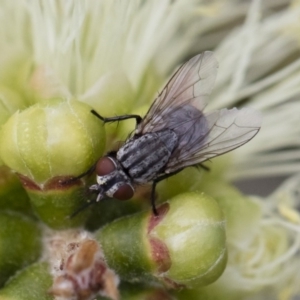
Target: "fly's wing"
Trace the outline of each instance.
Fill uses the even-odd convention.
[[[166,125],[166,120],[170,119],[170,112],[175,117],[181,109],[182,107],[186,105],[194,107],[199,112],[203,110],[206,104],[207,99],[213,87],[217,72],[218,64],[212,52],[207,51],[194,57],[184,64],[179,68],[153,103],[142,122],[137,127],[135,132],[138,134],[144,134],[148,132],[153,132],[170,127]]]
[[[260,128],[261,120],[260,114],[253,110],[246,108],[239,110],[235,108],[230,110],[224,109],[204,115],[202,111],[205,107],[209,95],[213,87],[217,72],[218,64],[212,52],[205,52],[194,57],[180,67],[154,102],[145,117],[136,129],[136,134],[144,134],[148,132],[153,132],[169,129],[176,133],[178,140],[177,146],[173,151],[164,171],[164,172],[169,173],[176,171],[185,167],[197,164],[219,155],[223,154],[241,146],[250,140],[256,135]]]
[[[232,110],[224,109],[204,115],[197,119],[187,132],[179,134],[179,138],[181,141],[181,145],[172,154],[166,167],[165,172],[170,173],[182,168],[200,163],[212,158],[228,152],[243,145],[252,139],[259,131],[261,124],[261,114],[254,110],[249,108],[244,108],[240,110],[233,108]],[[202,131],[199,131],[198,127],[202,127]]]

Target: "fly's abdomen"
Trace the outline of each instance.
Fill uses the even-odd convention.
[[[153,180],[166,165],[170,157],[178,142],[177,134],[170,130],[164,130],[158,132],[145,134],[138,138],[134,137],[126,142],[119,150],[117,154],[117,159],[133,180],[137,183],[145,183]]]

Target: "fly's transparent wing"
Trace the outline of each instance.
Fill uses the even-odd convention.
[[[177,132],[181,144],[177,147],[170,158],[165,171],[166,173],[170,173],[182,168],[200,163],[212,158],[228,152],[243,145],[252,139],[259,131],[261,124],[261,114],[254,110],[249,108],[244,108],[240,110],[233,108],[232,110],[224,109],[200,116],[199,118],[195,119],[194,124],[189,125],[189,131],[180,126]]]
[[[212,52],[205,52],[194,57],[180,67],[170,80],[161,93],[153,103],[145,117],[136,129],[136,134],[144,134],[148,132],[155,132],[161,130],[171,130],[176,133],[178,140],[176,148],[173,152],[168,162],[164,172],[169,173],[176,171],[185,167],[197,164],[219,155],[223,154],[241,146],[246,143],[254,137],[260,129],[261,121],[261,117],[259,113],[253,110],[246,108],[239,110],[235,108],[230,110],[224,109],[204,115],[203,111],[214,84],[217,72],[218,64]]]
[[[193,107],[200,112],[204,109],[208,97],[212,90],[215,80],[217,72],[218,64],[212,52],[207,51],[194,57],[184,64],[179,68],[153,103],[142,122],[137,126],[136,131],[137,134],[143,134],[149,132],[153,132],[167,128],[171,128],[166,125],[172,114],[174,118],[184,106],[189,106]],[[176,123],[176,119],[171,122]]]

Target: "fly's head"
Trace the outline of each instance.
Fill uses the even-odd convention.
[[[133,197],[134,193],[134,189],[129,178],[123,170],[118,161],[114,157],[108,156],[100,158],[96,165],[97,184],[93,185],[89,188],[91,192],[98,194],[97,198],[97,202],[101,200],[106,197],[113,198],[120,200],[127,200]]]

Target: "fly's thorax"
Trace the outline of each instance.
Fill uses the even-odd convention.
[[[174,131],[166,129],[156,132],[150,133],[137,137],[135,136],[128,140],[119,150],[116,157],[118,161],[135,183],[146,183],[151,181],[157,177],[162,172],[178,142],[178,137]]]

